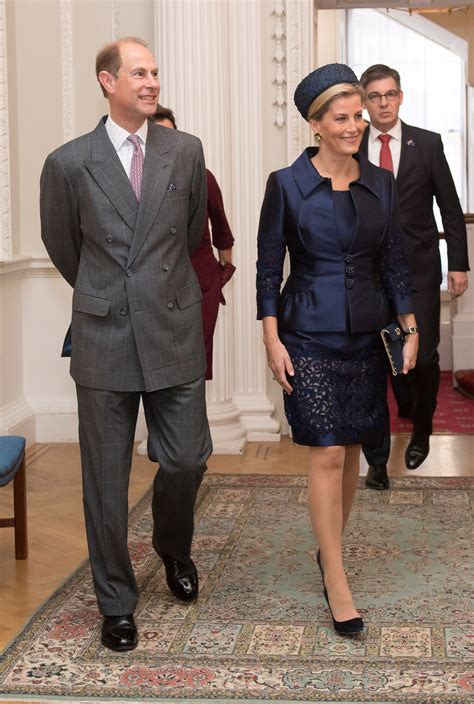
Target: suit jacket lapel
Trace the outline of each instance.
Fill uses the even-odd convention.
[[[102,118],[92,136],[91,159],[84,162],[85,167],[132,231],[135,228],[138,210],[138,204],[129,179],[126,174],[122,164],[105,130],[105,124]]]
[[[142,182],[142,193],[135,228],[135,232],[129,254],[128,267],[132,264],[145,240],[156,218],[169,184],[173,164],[177,156],[176,150],[169,142],[166,136],[167,128],[158,128],[149,124]]]
[[[412,170],[416,160],[417,147],[415,137],[410,126],[405,124],[402,120],[402,132],[401,147],[399,168],[396,179],[402,182],[407,174]]]

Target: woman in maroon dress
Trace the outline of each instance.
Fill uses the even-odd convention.
[[[190,257],[203,294],[202,307],[203,325],[207,364],[206,379],[212,379],[212,368],[213,336],[220,302],[226,304],[222,292],[223,287],[231,277],[235,269],[232,263],[232,250],[234,239],[224,209],[222,194],[214,175],[206,168],[208,193],[207,204],[207,216],[200,245]],[[177,129],[173,112],[159,105],[152,120],[166,127]],[[213,247],[217,249],[218,259],[214,255]],[[209,224],[210,222],[212,230],[212,240]]]

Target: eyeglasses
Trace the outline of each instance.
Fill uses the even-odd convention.
[[[400,91],[396,90],[391,90],[383,94],[375,92],[368,94],[367,98],[370,102],[379,104],[382,100],[384,98],[389,102],[393,102],[399,95]]]

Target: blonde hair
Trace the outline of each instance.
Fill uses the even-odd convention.
[[[328,110],[333,100],[339,97],[344,97],[352,95],[358,95],[363,100],[364,96],[364,92],[362,88],[359,84],[339,83],[328,88],[315,98],[311,104],[308,111],[308,121],[313,120],[319,121]]]

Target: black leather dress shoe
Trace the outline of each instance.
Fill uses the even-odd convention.
[[[365,484],[368,488],[379,490],[385,490],[389,489],[389,480],[387,472],[387,468],[385,464],[380,464],[376,465],[369,465],[368,472],[366,477]]]
[[[405,453],[405,462],[407,468],[413,470],[419,467],[425,460],[429,453],[429,435],[415,432],[413,432]]]
[[[138,638],[137,629],[134,620],[133,614],[118,616],[104,616],[103,620],[101,636],[101,641],[104,646],[114,651],[120,652],[134,650],[138,644]]]
[[[189,565],[184,564],[176,559],[163,553],[158,550],[155,542],[153,538],[153,547],[162,560],[165,568],[167,584],[171,591],[178,599],[188,602],[197,598],[199,589],[198,586],[198,574],[195,566],[191,559]]]

